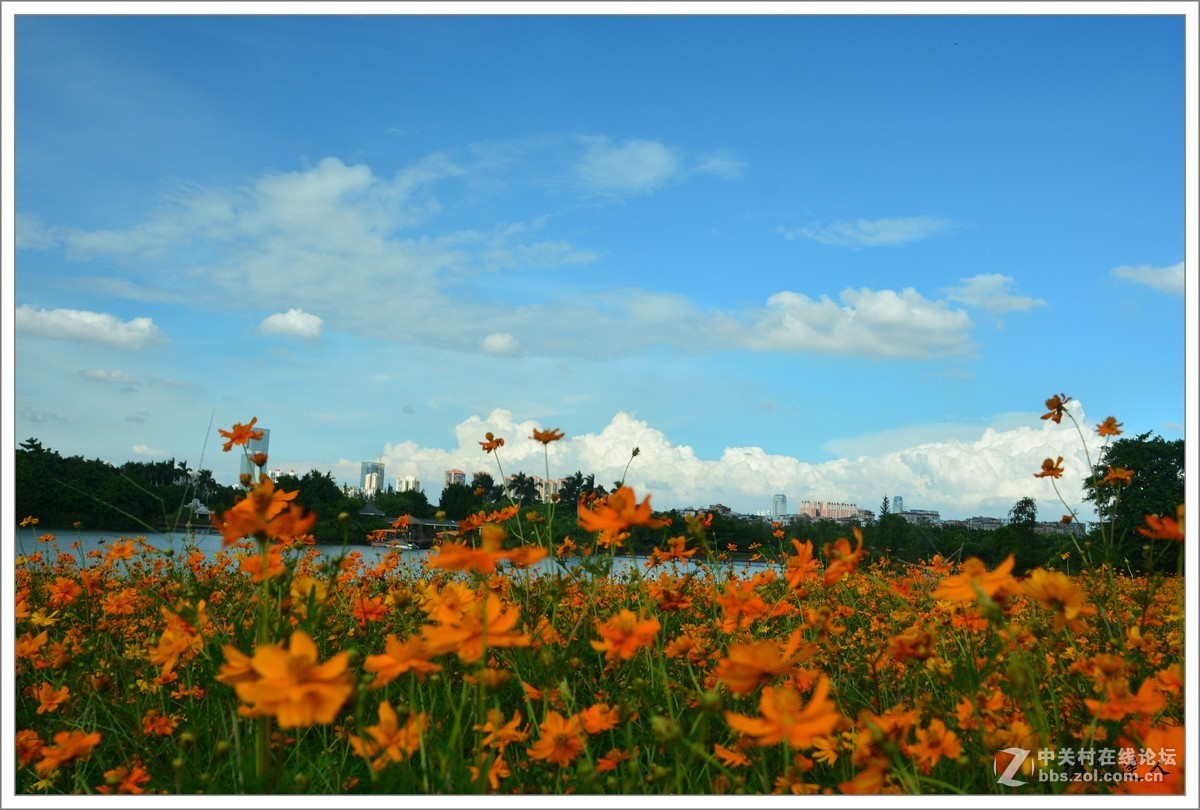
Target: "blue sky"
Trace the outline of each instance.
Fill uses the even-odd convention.
[[[662,507],[723,503],[747,512],[770,509],[773,493],[877,508],[885,493],[954,518],[1001,514],[1027,494],[1048,520],[1062,514],[1048,483],[1032,477],[1048,454],[1068,460],[1067,497],[1074,505],[1085,455],[1074,429],[1040,421],[1043,400],[1061,390],[1074,398],[1085,430],[1114,414],[1130,433],[1185,435],[1185,25],[1183,16],[75,16],[15,17],[13,291],[3,315],[15,324],[12,400],[16,441],[33,436],[58,452],[122,461],[182,458],[233,483],[237,460],[220,452],[215,431],[256,416],[271,432],[271,467],[325,471],[356,485],[360,461],[384,458],[389,478],[416,473],[436,501],[443,469],[496,470],[476,444],[489,429],[505,437],[504,471],[543,472],[542,448],[527,438],[533,427],[560,427],[569,437],[552,448],[551,475],[590,471],[611,482],[639,446],[627,479]]]

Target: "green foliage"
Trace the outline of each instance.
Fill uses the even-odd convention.
[[[474,495],[472,489],[464,484],[453,483],[444,486],[439,501],[438,509],[445,513],[447,519],[458,521],[462,520],[475,511],[482,505],[482,499]]]

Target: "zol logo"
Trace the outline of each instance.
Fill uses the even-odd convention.
[[[1013,778],[1019,771],[1024,762],[1031,752],[1027,749],[1015,748],[1006,748],[998,752],[993,762],[993,772],[998,774],[997,783],[1011,787],[1018,787],[1024,785],[1026,781]],[[1006,768],[1000,773],[1000,754],[1007,754],[1011,757]]]

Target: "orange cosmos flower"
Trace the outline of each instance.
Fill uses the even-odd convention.
[[[1065,574],[1055,571],[1049,571],[1039,568],[1034,570],[1020,586],[1020,591],[1037,602],[1044,608],[1054,613],[1054,630],[1060,630],[1065,626],[1078,633],[1086,629],[1079,617],[1097,614],[1096,607],[1087,604],[1088,595]]]
[[[1128,485],[1131,481],[1134,471],[1119,467],[1114,468],[1110,466],[1106,475],[1100,482],[1106,484],[1123,484]]]
[[[596,734],[616,727],[619,721],[619,716],[617,711],[606,703],[597,703],[581,711],[577,715],[585,731],[589,734]]]
[[[420,636],[414,636],[402,643],[395,634],[388,634],[385,641],[385,650],[383,654],[367,656],[364,662],[364,670],[377,676],[371,685],[372,690],[380,688],[405,672],[411,671],[422,681],[426,674],[440,671],[443,667],[430,661],[432,654]]]
[[[257,553],[244,557],[239,566],[240,570],[250,574],[253,582],[261,582],[265,579],[270,579],[280,576],[287,571],[283,561],[281,548],[275,544],[267,549],[266,555]]]
[[[522,716],[518,710],[514,710],[512,719],[506,723],[500,711],[491,708],[487,713],[487,723],[473,726],[473,730],[484,732],[484,736],[481,743],[484,747],[493,748],[503,752],[507,745],[513,742],[520,742],[528,739],[528,732],[520,729],[522,722]]]
[[[215,680],[229,686],[235,686],[240,683],[255,681],[259,677],[253,666],[253,659],[231,645],[224,645],[223,650],[225,661],[220,667]]]
[[[423,734],[429,727],[428,715],[422,712],[409,716],[402,727],[399,723],[397,714],[389,702],[383,700],[378,709],[379,723],[366,729],[368,737],[350,735],[349,740],[352,748],[357,755],[371,762],[371,768],[381,770],[388,764],[402,761],[420,749]]]
[[[828,698],[830,682],[823,674],[818,681],[808,704],[803,706],[799,692],[791,687],[764,686],[760,700],[760,717],[752,717],[727,711],[724,716],[732,729],[754,738],[755,744],[762,746],[777,744],[785,739],[792,748],[802,749],[811,747],[816,738],[829,735],[842,719],[835,705]]]
[[[531,438],[537,441],[547,445],[552,442],[560,440],[565,436],[559,429],[553,429],[546,431],[534,429]]]
[[[362,596],[354,600],[351,614],[360,628],[368,622],[381,620],[390,610],[382,596],[373,596],[369,598]]]
[[[946,577],[932,594],[934,599],[949,601],[973,602],[980,598],[976,588],[989,598],[999,598],[1018,589],[1018,584],[1010,573],[1015,563],[1015,556],[1010,554],[994,571],[988,572],[984,563],[976,557],[968,558],[962,565],[959,574]]]
[[[1140,752],[1133,772],[1140,777],[1140,781],[1122,781],[1118,786],[1118,792],[1145,794],[1185,794],[1186,759],[1185,752],[1187,743],[1184,725],[1151,725],[1145,721],[1126,726],[1125,735],[1117,741],[1122,748],[1132,748]],[[1173,762],[1167,763],[1162,761],[1163,753],[1174,752]],[[1150,773],[1156,771],[1163,774],[1162,781],[1151,781]],[[1142,752],[1149,752],[1153,755],[1142,761]]]
[[[135,760],[131,766],[120,766],[105,772],[105,784],[96,787],[97,793],[106,794],[137,795],[146,793],[142,786],[150,781],[150,776],[145,770],[140,761]]]
[[[135,551],[135,544],[130,540],[123,539],[116,541],[110,545],[106,557],[106,561],[113,561],[119,559],[131,559]]]
[[[331,723],[346,700],[354,691],[353,674],[348,671],[349,653],[340,652],[324,663],[319,663],[316,643],[305,633],[297,629],[291,637],[289,647],[286,651],[280,643],[256,647],[250,663],[256,678],[237,682],[235,688],[239,697],[249,705],[249,712],[255,716],[268,715],[276,718],[281,728],[307,727],[315,723]]]
[[[1061,423],[1061,419],[1065,409],[1066,404],[1071,401],[1071,397],[1068,397],[1064,394],[1058,394],[1045,401],[1045,405],[1048,410],[1046,414],[1041,417],[1043,420],[1050,419],[1056,423]]]
[[[1185,539],[1185,521],[1184,516],[1185,504],[1179,504],[1176,509],[1176,517],[1173,519],[1167,516],[1145,515],[1145,527],[1138,527],[1137,531],[1144,536],[1154,539],[1173,540],[1181,542]]]
[[[89,756],[92,748],[100,742],[102,735],[98,732],[86,733],[79,730],[57,732],[54,736],[54,746],[43,746],[40,753],[41,759],[35,766],[37,773],[45,775],[66,764]]]
[[[941,719],[933,719],[927,729],[920,729],[916,731],[917,742],[906,746],[908,753],[915,758],[924,773],[929,773],[941,758],[956,759],[962,752],[961,741],[955,732],[947,728]]]
[[[37,732],[29,729],[17,730],[15,737],[15,748],[18,760],[21,765],[28,765],[39,757],[44,744]]]
[[[1042,472],[1034,474],[1034,477],[1046,477],[1061,478],[1064,471],[1061,466],[1063,459],[1060,455],[1055,462],[1048,458],[1043,461],[1042,466]]]
[[[832,547],[826,546],[825,553],[830,559],[823,581],[826,586],[835,583],[846,574],[857,570],[862,558],[869,554],[863,548],[863,538],[861,530],[857,527],[853,527],[853,534],[857,542],[857,546],[852,552],[849,543],[845,538],[838,538]]]
[[[750,642],[740,642],[729,645],[724,658],[719,661],[713,674],[723,682],[730,691],[736,694],[749,694],[762,683],[788,671],[814,654],[816,648],[810,644],[797,653],[802,638],[801,631],[797,630],[791,636],[787,645],[781,648],[776,640],[766,639]]]
[[[156,709],[150,709],[143,717],[143,734],[149,736],[170,736],[178,726],[178,721],[172,717],[160,714]]]
[[[487,432],[485,435],[486,442],[478,442],[486,453],[491,453],[500,447],[504,446],[505,442],[504,439],[498,437],[494,437],[493,433]]]
[[[49,588],[49,604],[53,607],[62,607],[74,603],[82,593],[82,587],[72,579],[59,576]]]
[[[660,627],[660,623],[655,619],[641,619],[629,609],[621,609],[619,613],[598,625],[597,631],[603,640],[589,642],[595,650],[604,652],[606,660],[611,661],[618,659],[630,659],[643,647],[651,644]]]
[[[1098,434],[1103,437],[1107,436],[1119,435],[1123,432],[1119,429],[1123,426],[1123,423],[1117,422],[1114,416],[1108,416],[1105,421],[1097,426]]]
[[[791,590],[802,590],[808,581],[816,578],[820,570],[820,562],[814,558],[813,542],[809,540],[802,544],[796,539],[792,539],[792,543],[797,552],[797,556],[790,556],[786,558],[786,580]]]
[[[746,754],[739,750],[733,750],[719,744],[714,744],[714,756],[725,765],[728,767],[742,767],[750,764],[750,759]]]
[[[652,518],[649,494],[641,504],[637,504],[635,492],[629,487],[623,486],[590,509],[582,503],[578,506],[578,522],[586,531],[599,533],[608,542],[605,544],[618,543],[626,530],[634,526],[645,526],[649,528],[658,528],[666,525],[666,521]]]
[[[224,545],[228,546],[245,537],[253,537],[261,541],[273,537],[278,539],[293,538],[307,533],[317,520],[315,514],[303,515],[303,510],[292,502],[299,492],[277,491],[271,479],[264,477],[247,495],[232,508],[224,512],[219,521],[214,520],[214,524],[222,533]]]
[[[421,633],[430,650],[437,654],[454,651],[462,662],[471,663],[478,661],[483,655],[485,648],[529,646],[531,640],[529,634],[513,631],[520,617],[520,610],[516,606],[506,605],[493,593],[488,593],[484,601],[475,605],[464,613],[456,624],[423,627]]]
[[[551,761],[561,766],[566,766],[583,752],[585,746],[584,737],[578,717],[573,716],[565,720],[559,712],[552,710],[545,717],[539,727],[539,740],[526,750],[531,759]]]
[[[61,704],[65,702],[70,695],[70,689],[65,686],[57,689],[50,683],[43,682],[35,691],[34,696],[39,700],[39,706],[35,712],[40,715],[45,712],[57,710]]]
[[[264,434],[262,430],[253,430],[253,426],[257,421],[257,417],[253,417],[248,424],[236,423],[231,431],[219,430],[221,436],[229,440],[223,446],[223,450],[228,453],[234,445],[245,446],[252,440],[261,440]]]

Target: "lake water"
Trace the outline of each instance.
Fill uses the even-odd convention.
[[[60,552],[73,554],[88,566],[96,561],[86,556],[89,551],[104,550],[115,540],[141,538],[153,548],[163,551],[170,549],[179,555],[190,545],[210,557],[223,549],[222,537],[218,534],[188,536],[183,533],[156,533],[140,534],[131,532],[66,530],[45,532],[29,527],[17,529],[14,539],[14,554],[18,557],[41,551],[47,557]],[[623,574],[635,569],[650,577],[656,577],[663,571],[686,573],[698,570],[698,566],[689,562],[672,561],[653,569],[646,569],[647,556],[621,555],[614,559],[613,574]],[[344,553],[359,552],[368,566],[386,557],[390,550],[363,544],[343,545],[324,543],[313,546],[326,558],[333,558]],[[430,551],[414,549],[400,552],[402,565],[420,570]],[[738,562],[724,564],[723,572],[752,573],[769,567],[765,562]],[[530,571],[549,573],[562,570],[556,561],[547,558],[530,567]],[[573,569],[581,563],[577,558],[567,559],[567,565]],[[53,542],[42,542],[38,539],[46,534],[54,534]],[[76,541],[80,544],[77,549],[71,547]]]

